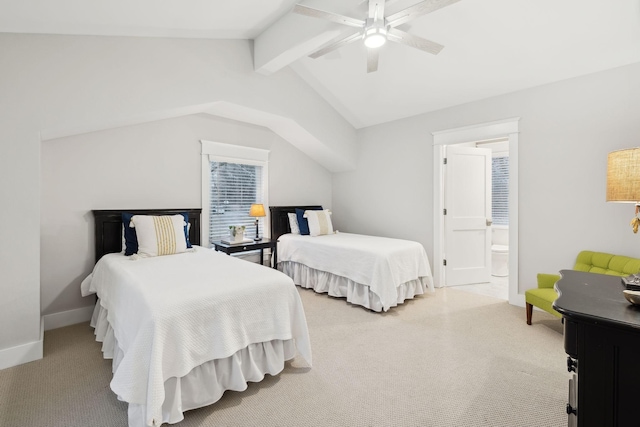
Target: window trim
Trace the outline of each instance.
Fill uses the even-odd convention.
[[[202,210],[201,231],[201,243],[203,247],[212,248],[213,246],[209,240],[210,194],[211,179],[210,164],[213,161],[262,166],[262,202],[265,206],[267,216],[263,218],[263,234],[265,238],[270,238],[270,216],[268,198],[268,188],[269,190],[268,178],[269,150],[204,140],[200,140],[202,145],[201,150],[201,174],[202,178],[201,195]]]
[[[492,158],[492,214],[493,226],[509,228],[509,205],[508,201],[509,193],[509,165],[510,161],[508,151],[495,152]],[[503,209],[507,212],[505,216],[496,217],[496,211],[494,202],[496,201],[495,197],[496,177],[497,179],[495,172],[497,168],[495,163],[496,159],[506,159],[506,167],[497,167],[503,171],[506,178],[506,185],[502,188],[507,196],[507,202]],[[506,224],[503,222],[506,221]]]

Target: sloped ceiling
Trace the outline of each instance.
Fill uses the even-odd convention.
[[[255,71],[265,74],[275,73],[283,67],[291,67],[356,128],[360,128],[493,96],[621,66],[640,61],[640,0],[463,0],[410,22],[408,32],[443,44],[445,48],[437,57],[402,45],[388,43],[380,49],[379,71],[367,74],[365,50],[359,41],[318,59],[312,60],[306,56],[344,31],[341,25],[291,13],[296,0],[191,0],[170,3],[151,0],[92,2],[81,0],[9,0],[0,4],[0,32],[106,35],[121,36],[254,39]],[[306,5],[359,18],[366,15],[366,5],[360,0],[299,0]],[[387,11],[394,12],[415,4],[418,0],[388,0]]]

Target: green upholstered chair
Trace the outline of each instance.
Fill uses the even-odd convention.
[[[606,253],[589,251],[581,251],[578,256],[573,270],[618,276],[626,276],[640,272],[640,259]],[[555,274],[537,274],[538,287],[525,291],[527,324],[531,325],[533,305],[557,317],[561,317],[561,314],[554,310],[552,305],[558,295],[554,288],[555,283],[560,279],[560,276]]]

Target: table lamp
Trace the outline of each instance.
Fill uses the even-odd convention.
[[[607,186],[606,201],[611,202],[634,203],[636,216],[632,219],[630,224],[634,233],[637,233],[640,223],[638,216],[640,209],[640,148],[630,148],[616,151],[609,153],[607,165]]]
[[[255,217],[256,233],[256,237],[255,235],[254,241],[259,241],[263,239],[259,236],[258,226],[259,224],[259,217],[265,217],[266,215],[265,211],[264,206],[263,204],[252,204],[250,208],[249,216],[254,217]]]

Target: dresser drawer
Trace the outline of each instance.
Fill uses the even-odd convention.
[[[575,373],[571,375],[569,382],[569,388],[567,409],[568,419],[568,427],[578,427],[578,411],[577,413],[578,405],[578,387],[577,385],[578,377]]]
[[[565,352],[570,356],[575,359],[578,357],[578,324],[564,317],[563,328],[564,326],[564,344]]]

